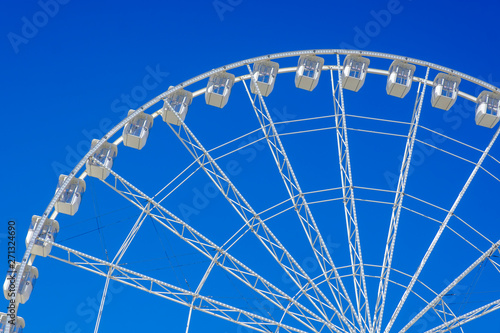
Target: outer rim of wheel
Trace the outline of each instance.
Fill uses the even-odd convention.
[[[500,88],[471,76],[455,70],[429,62],[413,58],[385,53],[368,51],[339,49],[313,49],[278,53],[251,58],[222,66],[194,77],[177,85],[155,97],[138,108],[131,114],[122,120],[99,140],[97,144],[83,157],[69,174],[59,189],[58,189],[45,210],[37,226],[22,258],[21,265],[16,277],[14,297],[10,299],[10,302],[15,302],[21,279],[29,259],[36,239],[40,233],[44,223],[54,208],[55,204],[69,184],[85,164],[90,157],[110,138],[125,126],[129,121],[178,90],[185,88],[210,76],[217,73],[230,70],[260,61],[285,58],[289,58],[304,55],[354,55],[393,60],[399,60],[424,67],[426,67],[455,76],[468,81],[488,90],[494,91],[500,93]],[[10,331],[10,325],[8,321],[4,330]],[[79,177],[85,177],[86,173],[82,173]],[[57,215],[57,212],[52,213]]]

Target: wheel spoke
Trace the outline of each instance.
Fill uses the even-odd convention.
[[[483,316],[492,312],[500,309],[500,299],[492,302],[481,307],[475,309],[465,314],[448,321],[432,329],[425,332],[426,333],[441,333],[448,332],[455,328],[460,327],[464,324],[479,318]]]
[[[147,217],[147,213],[146,215],[142,210],[139,216],[130,231],[114,258],[112,262],[113,264],[118,265],[140,228]],[[99,326],[106,297],[109,284],[110,277],[113,272],[113,268],[110,268],[106,277],[106,280],[104,288],[98,313],[94,330],[94,333],[97,333]]]
[[[267,326],[277,327],[275,329],[282,329],[288,332],[305,332],[305,331],[292,327],[221,302],[213,300],[212,298],[166,283],[145,275],[72,249],[50,241],[48,243],[66,252],[65,258],[60,258],[53,255],[48,255],[52,258],[72,265],[102,276],[107,276],[106,271],[112,269],[119,274],[110,275],[110,279],[169,300],[188,307],[192,307],[199,311],[227,320],[242,326],[248,327],[261,332],[271,332]],[[194,302],[188,302],[190,298]]]
[[[346,227],[352,273],[358,313],[358,316],[364,317],[365,326],[368,321],[368,327],[371,333],[373,327],[371,317],[362,254],[356,210],[354,188],[352,180],[351,164],[347,128],[344,97],[343,92],[341,66],[339,55],[337,53],[337,66],[338,74],[337,97],[333,75],[333,69],[330,69],[330,74],[332,93],[334,108],[334,114],[337,142],[337,149],[339,161],[339,167],[342,189]]]
[[[312,322],[321,322],[338,333],[342,332],[342,329],[322,318],[313,312],[243,264],[229,253],[228,250],[237,240],[232,243],[228,241],[221,247],[218,246],[202,234],[186,223],[142,192],[133,185],[112,170],[108,169],[115,178],[113,184],[103,181],[108,186],[137,207],[142,210],[149,216],[201,253],[203,255],[216,263],[220,267],[283,311],[285,311],[295,319],[307,326],[312,326]],[[150,206],[147,210],[142,206],[137,204],[135,201],[139,197],[144,199]],[[288,309],[292,304],[300,313],[289,311]],[[198,288],[200,289],[204,282],[203,279]],[[320,301],[309,297],[316,302]],[[123,188],[119,188],[120,183]],[[303,323],[305,319],[308,323]],[[321,303],[323,307],[326,304]]]
[[[313,252],[324,277],[330,289],[338,307],[339,313],[344,313],[342,299],[346,299],[353,315],[363,332],[364,330],[358,315],[354,308],[337,270],[332,258],[317,225],[287,155],[279,134],[262,95],[256,81],[252,80],[251,84],[253,85],[257,93],[256,97],[260,103],[260,108],[256,105],[255,101],[252,97],[249,89],[245,82],[243,83],[253,109],[259,121],[262,131],[288,193],[290,199],[308,240],[310,246]],[[335,281],[338,286],[334,286],[331,282],[331,277],[332,271],[335,277]],[[251,77],[255,76],[248,64],[247,66]],[[341,320],[343,317],[336,313]]]
[[[498,128],[484,151],[419,125],[422,105],[427,85],[433,84],[428,79],[430,69],[455,76],[476,87],[500,93],[500,89],[483,81],[445,67],[416,59],[369,51],[327,49],[295,51],[272,54],[236,62],[199,75],[165,91],[131,112],[96,142],[60,184],[42,216],[32,221],[40,224],[30,229],[24,254],[16,266],[16,276],[10,288],[14,291],[8,300],[16,306],[10,312],[17,316],[19,303],[31,295],[24,293],[25,273],[37,271],[33,263],[38,255],[48,256],[105,278],[104,288],[93,333],[98,332],[110,281],[116,281],[187,307],[186,333],[192,328],[193,311],[202,312],[259,332],[309,332],[327,331],[341,333],[389,333],[397,326],[403,327],[399,333],[410,331],[432,310],[438,318],[427,333],[433,333],[463,330],[462,325],[500,309],[500,300],[482,302],[474,307],[466,297],[470,312],[457,316],[446,301],[450,291],[480,266],[489,261],[494,274],[500,271],[500,265],[494,257],[500,245],[487,238],[493,235],[479,232],[484,226],[464,221],[454,213],[479,170],[497,186],[500,179],[491,168],[500,163],[490,152],[500,133]],[[180,90],[210,78],[210,82],[221,73],[242,69],[246,66],[250,73],[232,79],[232,83],[240,82],[244,85],[260,125],[256,130],[207,150],[168,104],[146,118],[161,116],[166,107],[180,120],[180,126],[168,125],[193,158],[192,163],[155,194],[149,196],[107,167],[113,176],[103,183],[138,208],[140,214],[112,260],[107,258],[100,259],[53,242],[50,234],[57,222],[43,230],[45,221],[57,217],[63,192],[70,191],[70,182],[77,177],[83,180],[86,176],[85,165],[111,138],[116,146],[131,138],[117,134],[137,116]],[[346,114],[343,94],[340,55],[353,55],[377,58],[376,64],[390,60],[407,62],[427,70],[425,78],[413,77],[418,86],[411,122],[390,121],[410,127],[407,135],[385,130],[375,131],[368,128],[349,128],[345,120],[351,117],[376,119]],[[294,57],[311,54],[336,56],[337,64],[325,66],[321,69],[330,71],[334,109],[333,115],[283,121],[297,124],[295,130],[277,132],[278,121],[274,122],[249,66],[260,61]],[[147,217],[151,218],[155,227],[161,225],[210,264],[195,266],[195,292],[179,281],[169,285],[170,274],[161,281],[124,267],[121,261]],[[163,207],[162,203],[183,188],[201,169],[224,196],[222,204],[242,219],[227,220],[235,229],[217,244]],[[267,142],[287,192],[281,202],[261,207],[257,213],[217,163],[246,147],[256,147],[261,140]],[[400,167],[397,189],[393,191],[362,188],[353,183],[348,135],[355,131],[407,139]],[[429,150],[443,152],[448,157],[472,164],[472,171],[458,194],[453,192],[453,206],[448,210],[406,194],[409,169],[419,144],[425,145]],[[336,130],[341,186],[336,189],[311,189],[301,188],[282,141],[287,134],[294,138],[304,133],[318,133]],[[438,294],[421,280],[422,272],[446,227],[472,248],[476,260]],[[436,232],[413,274],[404,273],[393,268],[393,256],[402,209],[437,224]],[[375,266],[363,261],[356,208],[356,201],[392,209],[383,260]],[[344,267],[336,266],[332,257],[334,251],[326,245],[310,208],[317,204],[335,205],[338,200],[343,201],[350,260]],[[300,265],[292,255],[296,249],[285,246],[269,227],[270,223],[286,218],[294,209],[299,221],[307,239],[306,250],[314,253],[313,263],[322,273],[306,273],[306,263]],[[261,265],[258,273],[230,254],[239,250],[251,232],[264,248],[258,250],[272,257],[264,258],[276,271],[268,270]],[[495,126],[498,105],[489,105],[485,112],[481,99],[462,91],[454,91],[451,102],[458,96],[476,105],[476,125]],[[451,146],[453,141],[481,156],[477,162],[463,151],[456,153],[415,138],[419,127],[439,136]],[[224,293],[226,287],[211,281],[220,273],[244,288],[243,302],[234,301],[229,304],[218,301],[219,292]],[[423,309],[411,319],[399,318],[410,295],[423,304]],[[247,296],[268,302],[278,315],[252,310]],[[286,293],[263,277],[279,279],[281,273],[298,289]],[[393,289],[403,288],[403,294],[390,316],[385,314]],[[378,285],[376,303],[369,304],[366,279]],[[309,120],[321,122],[320,118],[334,118],[335,125],[309,128]],[[393,74],[393,69],[368,68],[367,73],[383,76]],[[196,97],[209,92],[210,84],[192,94]],[[298,67],[279,68],[278,74],[295,72]],[[448,227],[451,217],[462,223],[455,228]],[[246,79],[256,88],[256,95],[250,95]],[[256,131],[265,133],[263,138],[249,140]],[[409,205],[414,199],[425,208],[419,209]],[[379,196],[375,199],[364,190],[376,190]],[[2,330],[10,331],[13,324],[8,320]],[[203,295],[209,288],[215,286],[213,295]],[[334,70],[339,72],[339,81],[334,81]],[[85,215],[89,213],[88,207],[80,206]],[[234,148],[239,141],[246,144],[242,147]],[[485,253],[480,249],[492,246]],[[77,210],[80,202],[72,203]],[[486,118],[478,118],[483,112]],[[55,253],[49,254],[52,246]]]
[[[200,282],[195,292],[196,294],[200,294],[201,290],[213,268],[214,268],[220,255],[216,254],[210,263],[210,264]],[[195,301],[194,297],[193,299],[190,306],[187,324],[186,327],[186,333],[188,333],[192,314],[193,306]]]
[[[426,84],[429,73],[429,68],[427,68],[426,75],[424,81],[419,83],[410,128],[408,135],[400,171],[397,188],[394,201],[387,239],[383,262],[381,276],[378,289],[378,293],[374,317],[376,331],[380,333],[387,294],[388,283],[390,275],[394,250],[399,222],[402,205],[404,197],[407,180],[412,158],[414,145],[420,118],[421,111],[426,88]]]
[[[323,302],[317,302],[321,297],[326,303],[326,307],[335,312],[341,321],[347,324],[349,331],[353,330],[353,325],[344,314],[339,312],[331,302],[324,294],[273,233],[223,171],[211,155],[194,135],[185,123],[178,115],[171,106],[167,104],[170,111],[174,112],[181,124],[177,131],[170,123],[169,126],[193,157],[200,165],[214,184],[221,192],[228,202],[243,220],[248,227],[283,270],[297,286],[302,292],[307,285],[312,285],[315,297],[304,292],[303,295],[308,298],[325,319],[330,320],[325,311],[325,306]]]
[[[484,160],[488,154],[500,133],[500,127],[499,127],[485,150],[479,160],[457,197],[452,207],[445,218],[424,256],[417,270],[414,274],[403,296],[400,301],[387,326],[384,332],[388,333],[398,315],[415,283],[426,263],[435,246],[455,211],[462,198],[481,166]]]
[[[488,258],[497,250],[500,245],[500,240],[492,246],[462,273],[451,283],[438,295],[423,309],[401,330],[400,329],[399,333],[404,333],[430,309],[436,306],[436,304],[442,300],[443,296],[447,294],[451,290],[465,277],[480,264]]]

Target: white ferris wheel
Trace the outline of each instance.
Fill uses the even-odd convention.
[[[387,332],[470,332],[476,323],[493,328],[498,326],[500,302],[500,232],[497,203],[500,192],[500,166],[498,145],[500,89],[483,81],[454,70],[425,61],[383,53],[335,49],[287,52],[247,59],[209,71],[173,87],[133,111],[101,138],[93,139],[91,149],[68,175],[61,175],[55,194],[43,214],[33,216],[22,261],[13,264],[15,280],[8,273],[3,290],[13,309],[2,315],[1,332],[21,332],[25,325],[28,331],[37,330],[22,306],[39,292],[33,282],[44,279],[50,266],[64,279],[67,263],[85,279],[97,281],[105,287],[94,322],[95,333],[110,311],[105,305],[111,285],[121,285],[162,301],[156,306],[175,309],[169,321],[177,321],[182,331],[215,330],[220,326],[238,332]],[[99,229],[86,222],[99,213]],[[35,267],[35,258],[44,264],[45,269]]]

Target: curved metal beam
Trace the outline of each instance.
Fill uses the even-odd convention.
[[[431,68],[440,71],[451,74],[490,90],[500,92],[500,89],[490,84],[463,73],[451,69],[443,66],[413,58],[406,57],[378,52],[339,49],[313,49],[311,50],[293,51],[273,54],[252,58],[237,62],[211,70],[181,83],[166,91],[147,102],[141,106],[134,112],[125,118],[116,125],[105,135],[101,138],[98,142],[78,163],[65,180],[60,188],[56,192],[46,208],[36,229],[34,230],[32,238],[27,245],[15,283],[15,291],[10,301],[15,302],[20,285],[22,276],[28,263],[34,261],[34,256],[30,255],[35,242],[42,229],[44,223],[54,208],[55,204],[71,181],[82,168],[90,157],[110,138],[135,117],[178,90],[209,77],[211,75],[220,72],[236,68],[259,61],[273,59],[278,59],[310,54],[323,55],[345,55],[354,54],[363,56],[395,60],[400,60],[417,65]],[[11,326],[8,322],[4,330],[9,331]]]

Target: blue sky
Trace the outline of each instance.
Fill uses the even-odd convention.
[[[182,81],[229,63],[266,54],[305,49],[355,48],[408,56],[449,67],[499,86],[500,72],[496,59],[498,52],[498,4],[488,1],[428,1],[406,0],[292,3],[283,1],[239,0],[201,1],[87,2],[79,0],[4,1],[0,6],[3,89],[5,136],[1,177],[3,220],[15,219],[18,238],[17,259],[25,252],[24,241],[32,215],[41,215],[51,199],[60,173],[68,173],[89,147],[91,138],[99,137],[123,118],[128,109],[137,107]],[[41,272],[31,301],[21,306],[19,314],[26,319],[26,332],[92,332],[95,304],[105,280],[54,260],[39,258],[34,262]],[[137,211],[96,180],[89,178],[81,212],[73,217],[59,215],[60,243],[105,259],[104,247],[111,259],[137,216]],[[147,147],[139,152],[119,146],[116,171],[153,194],[191,162],[190,157],[160,118],[156,119]],[[187,246],[158,230],[149,219],[127,258],[134,268],[185,287],[183,280],[189,280],[191,290],[208,262]],[[101,323],[101,331],[145,329],[160,331],[184,331],[188,310],[115,283]],[[202,96],[194,100],[186,122],[208,149],[258,128],[243,87],[238,84],[225,110],[206,107]],[[470,164],[421,148],[417,167],[413,168],[408,191],[448,210],[471,171]],[[253,146],[236,154],[237,165],[230,165],[231,159],[220,159],[227,172],[233,171],[235,185],[246,189],[245,196],[259,211],[287,196],[266,146]],[[334,140],[333,132],[305,138],[293,136],[282,138],[297,175],[309,191],[340,183],[337,167],[329,174],[325,166],[338,166],[335,141],[327,153],[314,143]],[[351,138],[354,179],[362,186],[388,187],[386,171],[397,173],[405,141],[381,137],[376,142],[358,132]],[[194,205],[196,194],[210,186],[206,177],[199,172],[164,204],[182,217],[181,203],[186,202],[199,213],[183,214],[195,228],[222,242],[234,230],[214,222],[238,219],[220,195]],[[319,87],[312,93],[294,90],[292,74],[280,76],[268,104],[276,119],[283,121],[332,113],[328,71],[323,73]],[[357,94],[346,92],[346,107],[353,113],[409,121],[417,84],[402,102],[384,95],[385,78],[376,77]],[[456,211],[495,242],[500,238],[499,217],[494,209],[500,188],[498,182],[481,173],[465,197],[467,204]],[[431,107],[428,89],[422,125],[484,149],[494,131],[477,128],[466,104],[457,105],[448,115]],[[477,257],[477,253],[446,233],[436,256],[422,276],[439,291],[462,270]],[[436,225],[419,226],[425,222],[405,211],[402,216],[415,223],[401,229],[399,244],[415,241],[415,246],[399,247],[395,261],[403,271],[412,275],[436,230]],[[365,228],[366,256],[373,264],[381,264],[383,249],[377,240],[385,241],[391,208],[359,203],[358,214]],[[342,205],[314,206],[319,221],[334,214],[340,222],[324,232],[341,265],[349,264]],[[495,290],[499,277],[485,269],[481,279],[464,281],[459,300],[464,300],[472,289],[470,309],[481,300],[498,299],[498,293],[478,293]],[[250,236],[233,250],[250,265],[273,272],[262,249]],[[229,302],[241,286],[229,284],[223,272],[216,272],[206,290]],[[446,140],[435,139],[430,132],[420,131],[422,140],[433,140],[436,145],[476,161],[480,155]],[[191,332],[201,331],[209,325],[220,331],[233,332],[235,327],[203,315],[194,315]],[[274,224],[275,232],[286,242],[293,243],[295,234],[283,222],[297,217],[290,213]],[[469,331],[484,329],[500,333],[498,312],[486,320],[471,324]],[[488,246],[457,221],[457,226],[485,251]],[[291,288],[278,271],[270,274],[283,289]],[[422,305],[415,299],[401,317],[407,318]],[[414,327],[415,331],[438,320],[431,316]],[[235,304],[255,310],[256,304],[245,303],[236,296]],[[396,306],[401,290],[396,288],[389,305]],[[391,127],[386,130],[406,134],[407,127]],[[489,161],[487,167],[498,176],[498,164]],[[294,250],[302,259],[310,255],[299,247]],[[284,132],[296,130],[292,123],[279,128]],[[435,276],[442,264],[450,273]],[[2,249],[7,247],[4,231],[0,231]],[[463,84],[470,94],[477,95],[474,86]],[[296,59],[287,59],[282,66],[295,66]],[[415,209],[423,208],[410,199],[405,199]],[[428,212],[440,220],[447,214]],[[491,153],[500,157],[498,143]],[[353,120],[353,126],[366,126]]]

